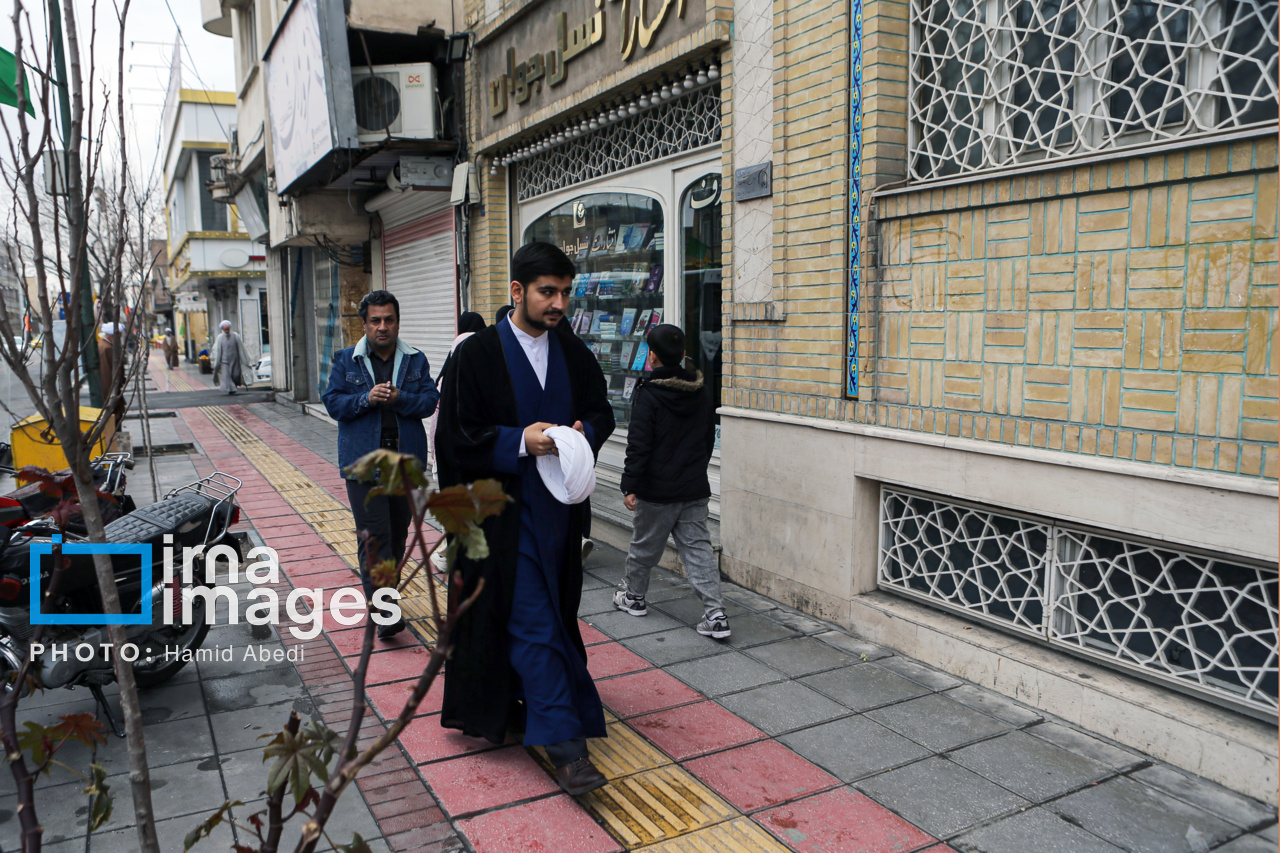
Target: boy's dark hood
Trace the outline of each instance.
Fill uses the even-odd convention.
[[[645,380],[645,386],[653,393],[656,400],[665,408],[678,415],[685,416],[695,414],[704,403],[703,397],[705,390],[702,372],[698,371],[692,373],[682,368],[659,367],[654,369],[650,377]]]

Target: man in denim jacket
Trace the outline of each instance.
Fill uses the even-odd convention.
[[[330,416],[339,422],[339,467],[344,469],[374,449],[385,448],[413,455],[427,466],[428,446],[423,421],[435,411],[439,395],[424,353],[399,340],[399,303],[389,291],[379,290],[365,295],[358,309],[366,334],[356,345],[335,353],[330,379],[322,400]],[[376,560],[403,559],[411,515],[408,500],[405,496],[368,496],[375,484],[345,480],[357,531],[367,530],[377,549]],[[362,582],[367,599],[375,592],[368,569],[366,542],[359,540],[358,551]],[[403,617],[398,623],[379,627],[378,637],[385,640],[404,629]]]

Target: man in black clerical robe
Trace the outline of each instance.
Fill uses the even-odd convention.
[[[576,621],[582,586],[581,537],[587,505],[566,505],[554,500],[538,474],[535,457],[554,452],[554,442],[542,433],[555,424],[580,429],[596,455],[615,427],[605,379],[596,358],[577,337],[555,331],[565,321],[575,266],[559,248],[542,242],[520,247],[512,259],[511,299],[516,308],[506,319],[473,335],[460,346],[448,376],[437,430],[446,430],[458,482],[496,477],[514,502],[483,524],[491,552],[486,560],[458,559],[466,595],[484,578],[484,591],[457,625],[444,682],[442,725],[499,743],[521,731],[525,745],[545,745],[560,785],[572,795],[582,794],[606,783],[587,756],[586,738],[606,736],[603,709],[586,665],[586,652]]]

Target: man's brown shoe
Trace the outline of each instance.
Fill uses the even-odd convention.
[[[554,774],[557,782],[563,790],[573,796],[579,796],[606,785],[607,780],[593,764],[588,757],[583,757],[568,764],[555,769]]]

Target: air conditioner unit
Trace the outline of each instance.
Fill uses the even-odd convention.
[[[430,63],[375,66],[369,67],[352,67],[352,82],[359,142],[376,143],[386,139],[388,130],[393,137],[411,139],[435,139],[438,135],[436,70]]]

